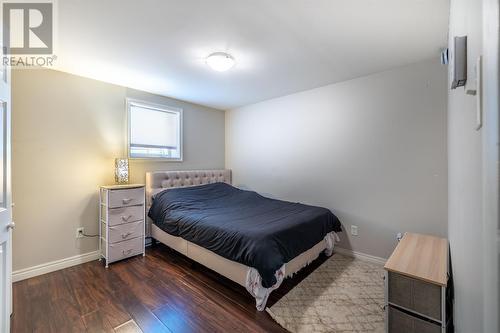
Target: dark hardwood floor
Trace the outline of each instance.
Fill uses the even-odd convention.
[[[12,332],[62,332],[146,332],[286,332],[265,312],[256,311],[254,300],[244,288],[166,247],[160,244],[148,249],[145,257],[139,256],[113,264],[106,270],[102,262],[95,261],[14,283],[13,288],[13,296],[14,308],[12,318]],[[327,259],[323,254],[317,260],[290,279],[285,280],[281,287],[272,293],[268,302],[268,307],[272,305]]]

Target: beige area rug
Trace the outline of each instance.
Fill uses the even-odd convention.
[[[352,258],[335,253],[331,258],[326,261],[275,304],[271,307],[266,309],[273,319],[290,332],[294,333],[317,332],[333,332],[337,333],[352,332],[384,332],[384,300],[383,267],[377,264]]]

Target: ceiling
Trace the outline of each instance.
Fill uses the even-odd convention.
[[[296,92],[350,79],[439,56],[439,50],[447,45],[449,0],[190,0],[59,0],[57,18],[56,69],[87,77],[221,109],[229,109]],[[227,51],[235,57],[237,65],[228,72],[221,73],[211,70],[205,63],[205,57],[216,51]]]

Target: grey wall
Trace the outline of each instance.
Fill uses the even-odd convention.
[[[340,246],[380,257],[388,257],[396,244],[396,233],[410,231],[447,236],[447,177],[446,68],[433,60],[412,65],[255,104],[226,112],[226,167],[232,169],[235,184],[278,198],[328,207],[337,214],[348,232],[351,224],[360,227],[358,237],[343,232]]]
[[[452,46],[451,37],[468,35],[468,80],[466,88],[460,88],[448,91],[448,124],[449,132],[448,136],[449,182],[449,215],[448,228],[455,288],[455,317],[456,331],[465,333],[474,332],[483,332],[483,266],[482,261],[483,257],[482,204],[482,131],[476,131],[476,99],[465,93],[465,89],[475,89],[474,76],[474,64],[482,48],[482,1],[452,0],[450,11],[450,49]]]
[[[184,108],[184,162],[163,162],[131,161],[131,182],[143,184],[147,170],[166,170],[212,168],[224,168],[224,112],[151,94],[51,70],[19,70],[13,72],[12,80],[13,142],[13,199],[15,206],[13,211],[16,228],[13,234],[13,269],[16,270],[97,250],[97,239],[75,239],[76,227],[83,226],[88,234],[97,233],[98,205],[98,189],[100,185],[114,183],[114,158],[126,155],[126,122],[125,97],[132,97]]]

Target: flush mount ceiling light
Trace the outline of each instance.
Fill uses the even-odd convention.
[[[217,52],[210,54],[206,59],[206,64],[215,71],[222,72],[226,71],[232,68],[235,64],[236,63],[234,58],[229,54],[224,52]]]

